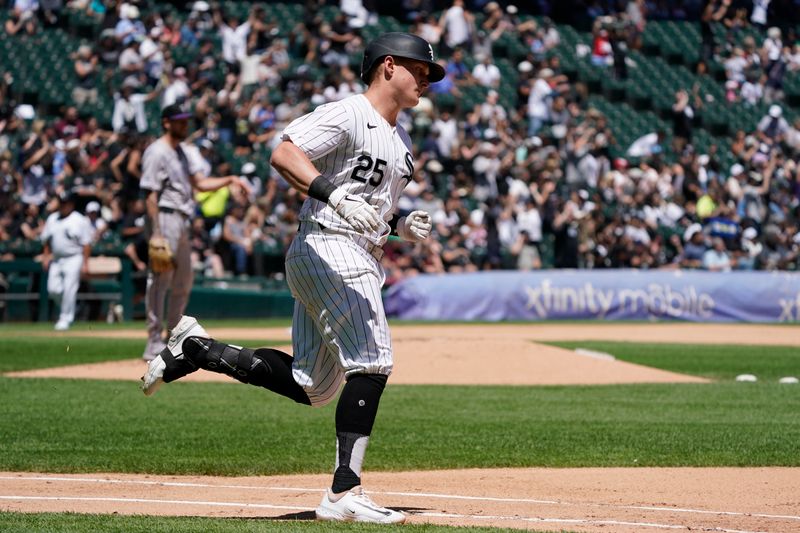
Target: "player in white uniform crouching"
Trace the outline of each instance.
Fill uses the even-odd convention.
[[[148,366],[142,389],[151,395],[161,383],[173,381],[199,368],[225,373],[239,380],[278,392],[300,403],[317,406],[329,403],[342,388],[336,410],[337,450],[333,482],[316,511],[317,519],[387,523],[404,522],[404,514],[376,505],[361,489],[361,468],[381,396],[393,366],[391,341],[380,292],[386,276],[381,265],[382,247],[391,229],[406,240],[419,241],[428,237],[431,230],[430,215],[419,210],[402,217],[395,213],[398,197],[412,178],[413,166],[410,137],[397,122],[399,111],[416,106],[428,84],[443,79],[444,69],[436,63],[431,46],[422,38],[406,33],[386,33],[369,43],[364,54],[361,79],[369,86],[365,93],[324,105],[291,123],[282,134],[282,141],[273,152],[272,164],[295,189],[309,195],[300,212],[300,229],[286,256],[287,280],[296,300],[293,321],[293,357],[277,350],[264,348],[256,350],[216,342],[192,317],[183,317],[169,341],[167,349]]]

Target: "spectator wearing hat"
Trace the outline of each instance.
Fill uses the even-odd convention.
[[[182,105],[191,94],[191,90],[188,81],[186,70],[184,67],[175,67],[171,74],[170,80],[163,92],[161,103],[162,109],[174,104]]]
[[[685,231],[683,235],[683,245],[680,254],[675,258],[680,268],[691,269],[697,269],[702,267],[704,254],[708,248],[705,243],[705,234],[704,236],[702,225],[698,223],[692,223]]]
[[[740,249],[736,255],[736,268],[740,270],[754,270],[758,265],[759,257],[763,250],[763,245],[757,241],[758,231],[753,227],[747,227],[742,231],[740,243]]]
[[[118,41],[127,46],[138,39],[142,39],[146,34],[145,26],[139,18],[140,14],[139,9],[135,4],[124,3],[119,6],[119,20],[114,28],[114,33]]]
[[[781,143],[791,127],[783,116],[783,111],[780,105],[776,104],[772,104],[769,108],[767,114],[760,119],[756,129],[758,136],[763,142],[771,143]]]
[[[94,105],[97,101],[98,97],[97,82],[97,69],[98,57],[89,45],[84,44],[79,47],[75,55],[74,70],[77,80],[72,92],[72,100],[79,107],[85,104]]]
[[[247,162],[241,167],[240,179],[247,182],[248,186],[247,190],[241,189],[237,189],[237,192],[240,192],[242,196],[238,201],[243,204],[251,204],[255,203],[257,198],[261,196],[263,187],[261,178],[257,174],[257,169],[255,164],[251,162]]]
[[[107,221],[101,216],[101,207],[99,202],[93,200],[87,203],[85,210],[88,221],[92,229],[92,243],[96,243],[102,240],[105,236],[109,228]]]
[[[161,92],[160,86],[147,94],[139,92],[141,84],[136,78],[129,78],[124,80],[119,92],[115,96],[115,101],[111,120],[112,128],[115,133],[136,133],[143,134],[148,130],[148,123],[145,108],[146,103],[155,99]]]
[[[47,218],[41,238],[44,248],[42,256],[42,266],[48,273],[47,288],[51,298],[55,300],[60,309],[58,320],[55,325],[55,330],[62,331],[69,329],[75,317],[76,300],[81,275],[88,273],[88,261],[91,251],[93,231],[86,217],[75,210],[75,201],[73,196],[68,193],[60,197],[58,211],[53,213]]]
[[[147,35],[141,42],[139,46],[138,52],[144,64],[143,70],[147,78],[147,82],[149,86],[154,87],[160,80],[164,70],[165,59],[161,47],[160,38],[163,34],[163,28],[160,26],[153,26]]]
[[[534,136],[543,127],[549,116],[549,104],[554,92],[549,83],[555,73],[550,68],[545,68],[539,71],[538,75],[532,82],[527,104],[527,115],[529,123],[528,130],[528,136]]]

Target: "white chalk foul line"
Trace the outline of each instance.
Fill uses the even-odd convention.
[[[41,496],[30,496],[0,495],[0,500],[46,501],[75,501],[98,502],[131,503],[169,504],[182,505],[191,505],[246,508],[254,508],[278,510],[305,511],[313,511],[313,508],[294,506],[232,502],[199,501],[185,500],[174,500],[131,498],[97,497]]]
[[[235,502],[197,501],[187,500],[169,500],[133,498],[93,497],[40,496],[0,495],[0,500],[21,501],[64,501],[87,502],[136,503],[209,506],[301,511],[314,511],[307,507]],[[427,517],[431,518],[489,520],[581,525],[617,525],[633,527],[643,527],[661,529],[690,529],[685,525],[609,520],[599,520],[560,518],[550,518],[496,515],[474,515],[453,513],[413,512],[413,516]],[[703,528],[707,531],[717,531],[723,533],[767,533],[763,532],[718,528]]]
[[[518,503],[572,506],[589,506],[611,508],[694,514],[703,514],[733,516],[749,516],[761,518],[800,521],[800,516],[792,515],[778,515],[774,514],[694,509],[689,508],[611,504],[590,502],[573,502],[519,498],[476,496],[469,496],[453,494],[383,491],[369,491],[374,494],[382,494],[392,496],[433,498],[440,499]],[[121,484],[178,487],[201,488],[215,488],[241,490],[275,491],[282,492],[322,492],[326,489],[311,488],[215,484],[203,483],[112,479],[91,478],[36,476],[0,476],[0,480],[49,481],[98,483],[105,484]]]

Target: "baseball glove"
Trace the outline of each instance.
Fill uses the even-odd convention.
[[[168,241],[163,237],[152,237],[149,241],[148,246],[148,250],[150,266],[154,273],[159,273],[171,271],[174,267],[173,255]]]

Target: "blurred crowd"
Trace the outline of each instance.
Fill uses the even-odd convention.
[[[600,268],[797,269],[800,246],[800,123],[789,124],[784,117],[783,75],[798,67],[798,44],[754,8],[735,11],[728,1],[665,3],[698,12],[705,22],[760,29],[764,43],[734,47],[735,39],[703,41],[702,61],[722,61],[728,74],[731,105],[764,99],[773,105],[754,131],[737,131],[732,148],[736,163],[724,169],[715,145],[701,154],[681,130],[701,108],[690,88],[676,95],[674,131],[651,133],[629,147],[619,147],[604,115],[588,105],[588,88],[563,74],[556,48],[560,43],[559,26],[546,16],[556,5],[540,1],[532,8],[496,2],[403,0],[402,23],[434,44],[448,75],[414,109],[400,117],[416,144],[416,172],[399,205],[405,212],[420,208],[433,214],[434,238],[416,245],[390,239],[384,259],[389,284],[420,272],[458,272],[495,269]],[[323,17],[324,0],[304,1],[302,21],[290,27],[271,17],[269,4],[251,4],[246,17],[204,0],[181,5],[185,17],[159,3],[90,0],[56,1],[12,0],[2,39],[36,39],[39,32],[62,26],[70,10],[100,21],[99,40],[82,44],[69,58],[75,68],[69,103],[55,120],[18,99],[17,81],[6,73],[0,85],[0,241],[36,242],[60,192],[73,192],[83,199],[78,206],[94,220],[97,242],[117,239],[138,271],[146,270],[144,202],[138,184],[142,151],[158,134],[157,109],[176,102],[189,105],[193,112],[191,141],[207,163],[208,175],[242,174],[253,184],[251,193],[229,189],[198,195],[193,244],[195,270],[208,276],[281,275],[282,254],[296,230],[301,196],[268,167],[268,156],[283,126],[318,105],[363,91],[357,72],[365,33],[382,19],[377,1],[340,0],[335,17]],[[613,36],[601,24],[593,27],[595,42],[586,62],[613,66],[615,54],[639,47],[650,16],[664,9],[661,1],[584,2],[583,13],[615,19]],[[495,42],[510,35],[528,50],[511,79],[498,71]],[[101,124],[90,111],[104,97],[114,98],[110,124]],[[463,90],[480,85],[482,101],[466,106]],[[177,50],[191,50],[191,61],[181,62]],[[15,250],[6,248],[4,259],[12,258]],[[541,17],[524,16],[533,8]]]

